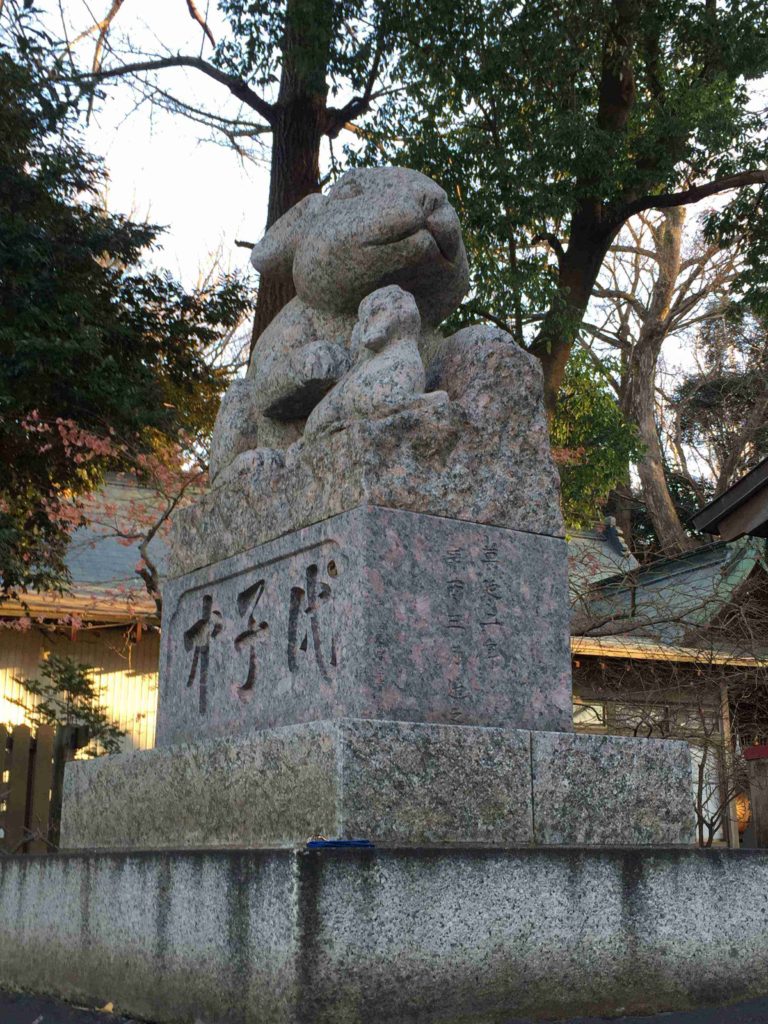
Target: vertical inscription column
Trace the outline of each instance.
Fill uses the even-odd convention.
[[[499,547],[493,539],[485,539],[480,546],[450,547],[442,557],[446,575],[443,604],[445,609],[443,624],[447,633],[449,657],[446,674],[448,685],[448,720],[457,723],[475,719],[480,703],[483,710],[503,718],[509,713],[508,700],[504,687],[505,669],[509,664],[507,606],[508,599],[504,565]]]
[[[496,545],[486,541],[480,559],[480,582],[481,590],[479,623],[482,633],[481,645],[485,661],[502,663],[506,661],[503,640],[504,625],[501,609],[504,599],[499,570],[499,552]]]
[[[459,722],[464,718],[464,707],[470,695],[466,683],[467,666],[471,641],[469,607],[469,582],[467,576],[468,560],[465,552],[460,548],[449,548],[442,560],[448,570],[448,580],[446,586],[447,610],[447,625],[450,638],[449,642],[450,658],[447,673],[449,685],[448,694],[450,705],[448,713],[450,721]]]

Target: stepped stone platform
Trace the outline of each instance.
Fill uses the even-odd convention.
[[[315,834],[344,839],[365,838],[377,844],[655,846],[690,845],[693,840],[689,752],[686,743],[508,729],[343,719],[284,727],[226,740],[217,739],[78,763],[67,770],[61,844],[68,849],[144,849],[196,847],[299,847]]]

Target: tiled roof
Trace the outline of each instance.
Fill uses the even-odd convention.
[[[603,580],[593,588],[586,602],[590,618],[599,625],[592,631],[594,635],[623,634],[629,636],[644,636],[667,643],[681,643],[715,619],[726,603],[734,600],[740,587],[756,572],[768,572],[765,540],[745,537],[730,543],[720,542],[700,547],[676,558],[661,559],[651,564]],[[581,635],[587,632],[586,617],[581,618],[574,631]]]
[[[569,579],[572,596],[576,596],[601,581],[618,576],[623,577],[637,568],[639,564],[628,548],[621,532],[616,526],[614,520],[610,518],[592,530],[577,530],[568,532]]]
[[[66,559],[71,579],[70,594],[26,594],[23,606],[10,602],[3,605],[3,614],[43,616],[70,616],[97,621],[118,621],[137,618],[153,618],[156,614],[156,608],[135,568],[140,558],[137,542],[122,541],[115,532],[129,522],[133,513],[150,499],[152,493],[128,478],[110,476],[102,490],[89,507],[89,526],[78,528],[72,535]],[[167,559],[166,545],[158,536],[149,545],[148,553],[162,573]]]

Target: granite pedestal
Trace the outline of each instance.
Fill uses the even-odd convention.
[[[311,835],[367,839],[377,844],[688,845],[693,837],[689,792],[690,762],[686,744],[573,735],[565,543],[557,538],[366,505],[170,581],[165,588],[157,749],[70,766],[66,774],[62,835],[65,848],[159,848],[243,846],[301,846]]]
[[[550,730],[572,730],[572,717],[566,555],[564,539],[365,505],[172,580],[165,585],[157,746],[214,736],[228,737],[288,724],[348,717]]]
[[[430,401],[380,418],[353,418],[341,428],[314,438],[303,437],[285,450],[261,447],[240,451],[242,420],[214,446],[241,453],[213,481],[212,490],[173,516],[169,572],[176,577],[365,504],[563,538],[558,471],[552,459],[542,395],[542,373],[539,361],[514,343],[510,336],[497,328],[469,327],[439,342],[439,350],[427,368],[428,390],[449,397],[447,402]]]

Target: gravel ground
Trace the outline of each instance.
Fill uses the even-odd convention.
[[[0,1024],[133,1024],[131,1019],[102,1011],[76,1008],[55,1000],[0,992]],[[633,1017],[611,1018],[612,1024],[715,1024],[768,1024],[768,997],[728,1007],[687,1012],[662,1014],[651,1017]],[[575,1018],[558,1024],[605,1024],[608,1018]],[[528,1021],[510,1020],[508,1024],[532,1024]]]

